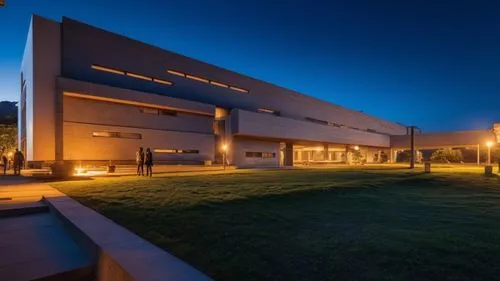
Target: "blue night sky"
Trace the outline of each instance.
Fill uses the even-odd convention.
[[[500,1],[424,0],[376,0],[300,1],[286,0],[183,1],[33,0],[6,0],[6,7],[0,9],[0,99],[17,100],[19,89],[19,69],[31,13],[59,21],[63,15],[164,48],[338,104],[349,108],[408,125],[417,125],[425,131],[445,131],[463,129],[484,129],[491,126],[491,122],[500,120]]]

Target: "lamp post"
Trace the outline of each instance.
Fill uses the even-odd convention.
[[[486,145],[487,145],[488,149],[488,165],[491,165],[491,148],[493,144],[493,142],[492,141],[488,141]]]
[[[222,148],[223,156],[223,167],[225,171],[226,169],[226,159],[227,147],[228,149],[227,144],[223,144],[221,148]]]

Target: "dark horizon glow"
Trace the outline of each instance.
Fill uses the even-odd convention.
[[[1,41],[0,64],[0,100],[17,100],[19,93],[19,70],[31,13],[59,21],[65,16],[163,48],[337,104],[381,118],[419,127],[426,131],[446,131],[490,128],[493,121],[500,121],[500,67],[500,4],[496,1],[364,0],[313,1],[266,1],[262,0],[222,1],[140,1],[94,0],[80,1],[46,0],[9,0],[0,11]]]

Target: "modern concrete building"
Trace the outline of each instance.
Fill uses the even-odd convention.
[[[201,163],[206,160],[221,162],[221,146],[227,144],[227,162],[241,167],[252,166],[277,166],[308,162],[349,162],[350,151],[359,150],[368,162],[376,161],[382,150],[389,154],[392,135],[408,135],[405,126],[341,107],[327,102],[168,51],[66,18],[60,23],[33,15],[27,39],[21,70],[21,84],[19,140],[28,162],[34,164],[57,161],[103,162],[107,161],[122,162],[133,161],[138,147],[152,147],[156,161],[168,163]]]

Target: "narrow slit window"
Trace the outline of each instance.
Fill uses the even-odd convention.
[[[127,72],[126,75],[134,78],[145,80],[152,81],[152,79],[153,78],[149,77],[142,75],[130,72]]]
[[[276,158],[276,153],[272,152],[247,152],[249,151],[245,152],[245,157],[248,158],[262,158],[266,159],[271,158]]]
[[[101,71],[106,72],[122,75],[125,75],[125,71],[123,71],[111,68],[105,67],[98,65],[94,65],[95,64],[91,65],[91,67],[92,69]]]
[[[155,78],[153,78],[153,81],[157,83],[168,85],[172,85],[172,82],[166,80]]]
[[[229,88],[229,86],[225,84],[218,82],[214,81],[210,81],[210,84],[221,87],[225,88]]]
[[[174,70],[168,70],[166,71],[170,74],[179,76],[183,77],[187,76],[185,74]]]
[[[263,108],[259,108],[258,111],[264,113],[268,113],[273,114],[276,112],[274,111],[269,109]]]
[[[230,89],[241,92],[248,93],[248,90],[241,88],[233,86],[230,86]]]
[[[154,149],[154,152],[157,153],[177,153],[177,150],[175,149]]]
[[[209,80],[208,80],[204,78],[199,77],[191,75],[186,75],[186,78],[194,80],[205,83],[209,83]]]
[[[136,139],[142,139],[142,135],[138,133],[117,132],[102,131],[100,132],[93,132],[93,137],[98,137],[113,138],[117,138]]]
[[[193,150],[195,149],[190,150],[176,149],[154,149],[154,152],[157,153],[163,153],[180,154],[199,154],[199,150]]]
[[[325,125],[329,125],[329,122],[328,122],[324,120],[317,119],[309,117],[305,117],[306,120],[312,122],[319,124]]]
[[[140,112],[143,113],[155,115],[159,115],[159,110],[156,108],[152,108],[142,107],[141,109],[140,107]]]
[[[177,116],[177,112],[173,110],[164,109],[160,109],[159,112],[160,115],[175,116]]]

